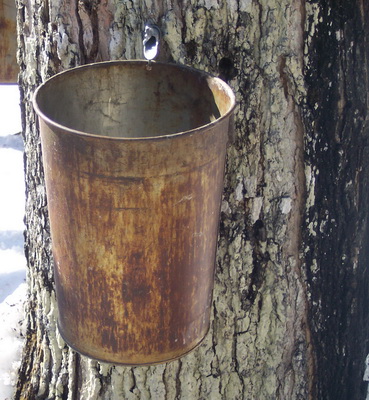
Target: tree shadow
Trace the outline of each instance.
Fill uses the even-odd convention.
[[[5,255],[5,259],[1,258],[0,287],[0,303],[17,288],[20,284],[24,282],[26,277],[26,273],[25,268],[22,268],[22,260],[16,255],[14,260],[12,254],[9,259]],[[23,231],[0,231],[0,251],[4,251],[11,250],[13,254],[24,255],[24,244]],[[7,264],[9,264],[9,268],[12,272],[7,272]],[[15,267],[17,268],[14,272]]]
[[[15,230],[6,230],[4,231],[0,231],[0,250],[13,249],[22,254],[24,254],[23,247],[24,249],[24,240],[23,231]]]
[[[20,284],[24,283],[26,279],[26,274],[25,270],[18,270],[20,271],[16,271],[9,273],[4,273],[0,274],[0,303],[1,303],[11,294],[18,288]]]
[[[23,141],[22,137],[20,133],[16,133],[18,134],[14,134],[5,136],[0,136],[0,148],[10,148],[16,150],[23,151],[24,148]]]

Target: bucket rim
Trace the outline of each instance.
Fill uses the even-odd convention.
[[[236,100],[235,95],[231,87],[223,80],[207,72],[182,64],[152,61],[149,63],[153,66],[155,65],[159,66],[162,65],[176,68],[199,74],[221,87],[228,97],[230,101],[230,106],[224,115],[208,123],[189,130],[162,135],[139,137],[128,137],[110,136],[90,133],[67,127],[53,120],[44,113],[39,106],[37,99],[41,90],[53,80],[63,75],[67,75],[78,70],[93,68],[97,68],[110,65],[131,64],[137,64],[142,66],[148,64],[148,60],[133,59],[135,60],[114,60],[85,64],[62,71],[50,77],[40,84],[34,93],[32,100],[33,109],[40,118],[47,124],[67,133],[83,137],[98,139],[110,140],[122,142],[127,141],[133,142],[152,140],[160,140],[178,137],[193,134],[200,131],[208,129],[212,126],[217,124],[223,120],[232,117],[236,104]]]

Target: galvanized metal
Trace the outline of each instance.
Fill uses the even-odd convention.
[[[227,138],[235,101],[232,91],[224,82],[191,68],[154,62],[148,71],[146,61],[120,61],[94,64],[73,69],[54,76],[37,90],[33,105],[39,116],[53,248],[60,332],[65,341],[77,351],[98,360],[131,365],[161,363],[181,357],[200,343],[208,331],[213,287],[215,257]]]
[[[19,69],[16,59],[17,45],[16,16],[16,5],[14,0],[0,0],[0,83],[16,83],[18,75]]]
[[[144,31],[143,40],[143,52],[145,59],[150,60],[155,59],[158,54],[161,31],[156,25],[150,23],[146,23]]]

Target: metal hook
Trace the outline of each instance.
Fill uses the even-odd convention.
[[[145,26],[144,30],[143,41],[143,46],[144,56],[148,61],[152,60],[157,56],[159,48],[160,36],[160,30],[157,26],[153,24],[147,23]]]

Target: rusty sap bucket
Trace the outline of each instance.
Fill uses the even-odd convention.
[[[153,364],[173,360],[189,352],[201,342],[208,330],[213,286],[215,258],[227,139],[235,102],[231,89],[221,80],[187,67],[154,62],[149,69],[146,61],[118,61],[92,64],[65,71],[53,77],[38,88],[34,98],[34,107],[39,116],[52,239],[57,300],[59,312],[58,323],[61,335],[73,349],[92,358],[113,363],[130,365]]]

